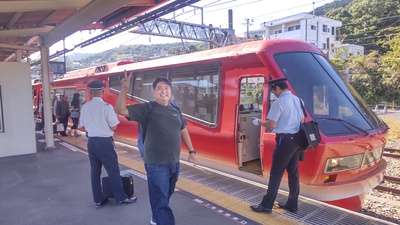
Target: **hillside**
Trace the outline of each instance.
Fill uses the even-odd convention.
[[[344,43],[351,44],[355,44],[364,46],[366,54],[375,50],[384,55],[388,50],[387,43],[391,38],[400,35],[400,5],[398,0],[337,0],[315,9],[315,15],[342,21],[343,25],[338,32],[340,40]],[[71,61],[80,63],[80,68],[85,67],[123,60],[130,60],[135,57],[145,57],[150,58],[160,55],[163,50],[167,50],[168,55],[180,54],[204,49],[207,44],[195,42],[190,42],[185,44],[185,49],[181,43],[144,45],[142,44],[137,45],[121,46],[117,48],[93,55],[83,59],[78,59],[74,58],[70,59],[67,68],[72,69],[78,69],[73,66]]]
[[[342,21],[343,25],[338,32],[340,40],[344,43],[349,44],[355,44],[364,46],[366,53],[377,51],[381,54],[385,54],[388,50],[387,46],[387,42],[400,34],[400,2],[397,0],[338,0],[316,9],[316,15],[320,15],[329,18]]]
[[[147,45],[140,44],[138,45],[122,45],[117,48],[105,51],[101,53],[93,54],[85,58],[80,59],[72,58],[67,62],[67,69],[70,70],[82,68],[104,64],[118,61],[129,60],[146,60],[151,58],[158,57],[162,54],[170,55],[174,55],[196,51],[205,49],[203,44],[195,42],[189,42],[185,43],[185,47],[180,43],[157,44]]]

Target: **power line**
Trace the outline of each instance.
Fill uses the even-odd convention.
[[[262,0],[256,0],[254,1],[245,3],[237,5],[224,8],[208,11],[204,12],[204,14],[210,13],[222,10],[234,8],[241,6],[252,4],[260,1],[264,1]],[[224,4],[229,3],[234,1],[235,0],[231,1],[230,1],[218,4],[219,5],[205,5],[208,7],[204,7],[204,6],[201,8],[208,8],[213,7]],[[193,15],[189,17],[182,20],[184,22],[188,20],[194,16],[196,15]],[[190,10],[192,11],[186,11],[189,12],[194,12],[194,10]]]
[[[322,0],[318,1],[311,3],[306,4],[297,6],[290,8],[285,9],[283,10],[277,11],[270,13],[265,14],[258,16],[253,17],[256,18],[264,16],[271,15],[283,12],[290,10],[299,8],[311,5],[315,5],[313,4],[318,3],[329,1],[330,0]]]
[[[378,36],[374,36],[362,37],[350,39],[346,39],[346,41],[357,40],[364,40],[376,38],[387,37],[387,35],[380,35]]]
[[[262,17],[267,15],[271,15],[282,12],[299,8],[306,6],[309,6],[313,4],[318,3],[329,1],[332,1],[330,0],[321,0],[315,2],[297,6],[277,11],[271,13],[265,14],[259,16],[253,17],[251,18],[257,18]],[[254,3],[262,1],[263,0],[255,0],[257,1],[248,2],[227,7],[221,8],[220,8],[213,10],[205,11],[204,14],[215,12],[228,9],[231,9],[244,6],[245,5],[254,4]],[[206,5],[203,6],[203,8],[210,8],[226,4],[230,2],[233,2],[233,0],[226,2],[215,1]],[[235,21],[232,23],[236,26],[242,25],[242,20],[239,21]],[[191,18],[195,16],[196,15],[192,15],[182,20],[183,21],[187,21]],[[186,11],[179,16],[186,14],[190,12],[194,12],[195,10],[196,9],[192,9],[194,10]],[[240,33],[236,33],[236,36],[240,36],[246,33],[247,32],[244,32]],[[214,4],[214,3],[218,3],[219,4]]]
[[[372,33],[381,31],[385,31],[385,36],[388,36],[395,35],[399,34],[399,32],[387,30],[388,29],[380,29],[378,30],[368,31],[360,33],[348,34],[342,35],[338,35],[337,38],[347,38],[363,34]],[[353,38],[354,39],[364,38],[365,36],[361,36]],[[369,35],[371,36],[367,36],[368,37],[374,36],[378,37],[380,36],[373,35]]]
[[[365,23],[373,21],[377,21],[389,19],[395,18],[399,18],[400,16],[400,15],[394,15],[396,16],[392,16],[379,18],[369,20],[352,23],[344,24],[341,26],[357,25],[355,24]]]

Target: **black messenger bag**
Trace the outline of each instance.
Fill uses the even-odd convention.
[[[304,151],[310,150],[314,150],[317,147],[321,140],[321,137],[319,132],[318,123],[313,121],[307,121],[307,116],[304,105],[301,99],[299,98],[303,113],[304,113],[304,122],[300,124],[300,132],[302,133],[303,137],[303,147]]]

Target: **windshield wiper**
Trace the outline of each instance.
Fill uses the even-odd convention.
[[[338,118],[322,117],[317,119],[324,120],[330,120],[335,121],[344,122],[360,131],[366,136],[370,135],[369,134],[367,131],[347,121],[339,118]]]

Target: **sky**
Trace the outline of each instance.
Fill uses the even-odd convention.
[[[233,27],[237,36],[243,37],[247,29],[245,20],[253,21],[249,27],[249,31],[260,29],[260,24],[269,21],[304,12],[310,12],[315,8],[319,7],[327,3],[333,2],[333,0],[202,0],[193,5],[203,8],[203,20],[205,25],[211,24],[216,27],[228,28],[228,10],[232,8],[233,14]],[[169,38],[135,34],[127,32],[122,33],[83,48],[76,48],[74,51],[66,54],[79,53],[97,53],[101,52],[124,45],[145,44],[152,44],[180,42],[180,39]],[[201,24],[201,15],[200,10],[196,10],[192,7],[186,7],[173,13],[163,16],[163,18],[172,19],[175,17],[176,20],[192,23]],[[65,49],[73,49],[75,45],[100,35],[104,31],[98,30],[80,31],[73,34],[65,39]],[[62,40],[50,47],[50,55],[58,51],[63,50],[64,44]],[[32,55],[31,59],[36,60],[36,58],[41,56],[39,55]]]

